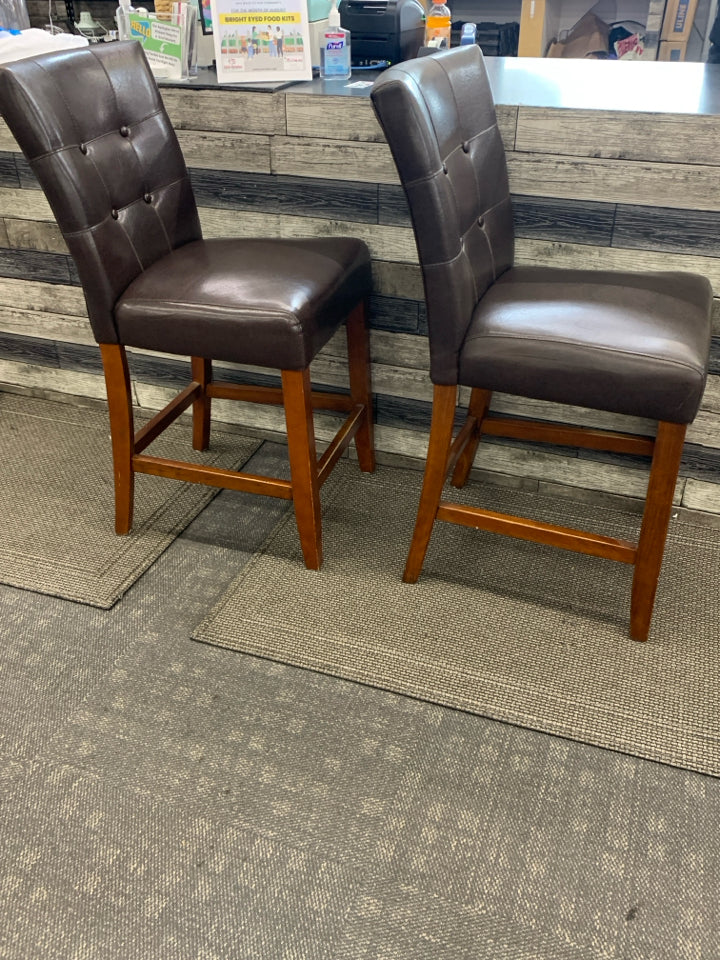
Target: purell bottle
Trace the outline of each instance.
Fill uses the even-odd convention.
[[[333,0],[333,4],[328,16],[328,26],[321,38],[320,49],[320,76],[325,79],[348,79],[351,75],[350,32],[340,25],[340,16],[337,6],[337,0]]]

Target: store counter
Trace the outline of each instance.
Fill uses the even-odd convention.
[[[518,261],[576,267],[691,270],[707,275],[720,295],[720,67],[688,63],[491,59],[487,60],[507,152],[517,231]],[[162,84],[163,95],[191,169],[205,235],[351,235],[365,238],[373,255],[372,342],[380,459],[402,457],[419,466],[425,451],[431,404],[422,284],[408,212],[391,157],[367,96],[373,75],[360,71],[349,81],[322,81],[248,89],[218,85],[211,71],[202,70],[192,82]],[[4,126],[0,145],[0,387],[104,397],[98,351],[93,344],[75,271],[48,206]],[[642,496],[646,474],[643,466],[588,452],[581,454],[489,440],[483,447],[482,466],[497,474],[580,489]],[[720,360],[716,349],[705,401],[690,434],[677,498],[683,505],[720,514]],[[141,407],[159,408],[187,365],[138,354],[132,360],[135,394]],[[215,415],[269,436],[283,431],[281,410],[245,410],[218,402]],[[342,337],[331,341],[313,369],[317,382],[334,383],[342,379]],[[505,410],[553,416],[553,409],[498,396],[496,403]],[[578,411],[581,423],[619,423],[611,417]],[[331,432],[319,416],[318,434]]]

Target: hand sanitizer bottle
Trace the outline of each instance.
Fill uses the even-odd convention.
[[[351,75],[351,59],[350,32],[342,27],[340,23],[340,16],[337,5],[337,0],[333,0],[333,4],[328,16],[328,26],[321,38],[320,49],[320,76],[325,79],[348,79]]]

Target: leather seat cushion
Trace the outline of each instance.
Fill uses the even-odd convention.
[[[353,307],[371,292],[370,256],[366,245],[357,239],[332,237],[297,240],[265,239],[215,239],[191,242],[165,256],[144,271],[131,283],[116,304],[114,315],[119,343],[171,353],[286,369],[301,369],[308,365]]]
[[[697,412],[705,383],[709,349],[712,290],[706,278],[683,272],[644,274],[527,267],[516,267],[504,273],[478,303],[459,357],[459,383],[528,397],[680,423],[689,423]]]

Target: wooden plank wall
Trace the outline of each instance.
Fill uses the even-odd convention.
[[[384,458],[404,457],[419,465],[425,451],[430,412],[426,329],[421,277],[406,204],[384,139],[367,98],[305,94],[165,88],[163,95],[191,169],[206,235],[358,235],[367,241],[373,254],[372,347],[378,445]],[[508,154],[518,239],[517,249],[520,262],[568,266],[696,270],[709,276],[720,298],[720,193],[718,189],[720,118],[498,106],[498,114]],[[44,198],[6,127],[0,125],[0,386],[103,399],[104,391],[98,353],[92,339],[75,269]],[[480,447],[483,470],[538,487],[560,484],[584,497],[606,492],[642,496],[648,467],[644,461],[489,440]],[[714,341],[713,364],[701,413],[691,429],[676,500],[685,507],[720,513],[720,339]],[[140,407],[158,408],[187,374],[186,361],[137,353],[132,356],[135,396]],[[280,435],[283,426],[280,411],[218,403],[214,415],[263,434]],[[314,380],[329,384],[345,382],[342,338],[335,337],[315,364]],[[568,415],[552,406],[497,396],[496,408],[552,418]],[[615,426],[619,419],[587,411],[573,411],[578,422]],[[329,436],[330,423],[319,419],[319,436]],[[255,376],[268,380],[269,372],[254,371]]]

